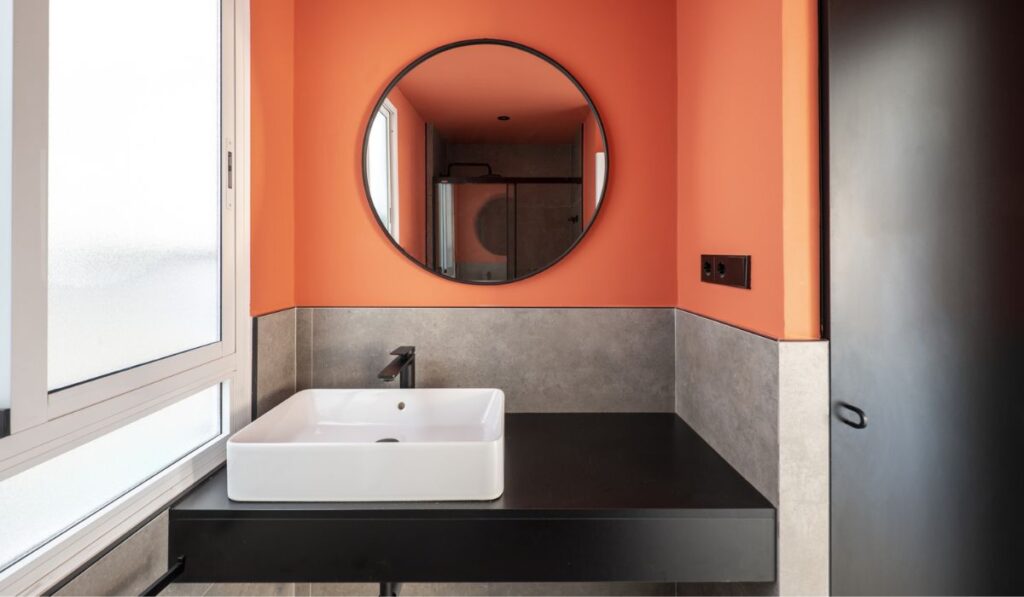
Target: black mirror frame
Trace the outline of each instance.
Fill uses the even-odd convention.
[[[611,169],[610,151],[604,124],[596,105],[583,86],[567,69],[550,57],[535,49],[519,43],[502,39],[480,38],[458,41],[440,46],[420,56],[403,68],[391,81],[383,91],[367,116],[362,146],[362,169],[363,189],[368,208],[381,232],[385,234],[395,248],[410,261],[426,271],[444,280],[465,284],[484,286],[494,286],[508,284],[528,279],[546,271],[558,263],[571,253],[590,231],[604,207]],[[462,280],[446,276],[431,269],[407,252],[389,232],[374,208],[370,194],[367,173],[367,153],[373,116],[377,113],[390,93],[407,74],[423,62],[438,54],[451,50],[471,45],[500,45],[524,51],[545,61],[562,73],[581,93],[595,116],[605,152],[605,176],[602,182],[600,200],[591,219],[578,237],[562,254],[540,269],[527,275],[509,280],[490,281],[480,280]]]

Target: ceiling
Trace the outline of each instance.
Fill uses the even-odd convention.
[[[432,123],[449,143],[570,143],[589,111],[589,106],[581,93],[563,73],[546,61],[527,52],[506,46],[492,45],[463,46],[437,54],[417,66],[400,81],[398,89],[426,122]],[[510,116],[508,121],[497,120],[499,115]]]

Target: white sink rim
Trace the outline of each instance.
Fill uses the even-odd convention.
[[[461,413],[470,417],[477,415],[485,420],[477,422],[464,422],[465,426],[480,425],[486,436],[472,439],[413,439],[386,444],[390,447],[415,446],[422,444],[460,444],[470,442],[476,443],[501,440],[504,433],[504,396],[502,390],[487,388],[455,388],[450,389],[370,389],[338,390],[308,389],[296,393],[236,433],[228,440],[230,444],[267,446],[271,445],[300,446],[327,444],[336,445],[357,445],[374,443],[378,440],[334,439],[319,441],[299,440],[282,437],[287,431],[279,427],[284,424],[301,425],[302,421],[289,420],[307,413],[298,412],[310,402],[320,400],[344,407],[346,401],[363,399],[381,407],[379,414],[392,415],[405,421],[388,424],[376,424],[381,427],[435,429],[441,425],[415,424],[417,413],[411,412],[422,399],[426,409],[453,398],[470,398],[485,394],[489,395],[483,413]],[[334,423],[338,426],[354,427],[375,425],[353,421]],[[397,409],[397,403],[404,403],[406,408],[402,410]],[[391,403],[396,405],[395,409],[387,408]]]
[[[494,500],[502,494],[504,482],[504,393],[491,387],[442,389],[304,390],[293,395],[230,438],[227,447],[229,498],[238,501],[336,501],[345,502],[403,501]],[[398,438],[397,442],[380,443],[383,438]]]

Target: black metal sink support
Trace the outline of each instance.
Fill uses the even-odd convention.
[[[775,579],[776,543],[776,509],[674,414],[510,414],[506,416],[505,461],[506,484],[503,496],[491,502],[285,503],[234,503],[226,497],[226,471],[220,470],[177,503],[170,511],[170,559],[188,558],[179,582],[548,582],[571,581],[700,582],[734,581],[769,582]]]

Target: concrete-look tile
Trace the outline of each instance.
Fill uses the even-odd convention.
[[[401,597],[442,597],[446,596],[479,597],[488,595],[488,585],[484,583],[405,583],[401,585],[400,593]]]
[[[310,593],[311,597],[332,597],[336,596],[341,597],[377,597],[379,594],[379,584],[375,583],[310,583]],[[402,589],[402,595],[407,594]]]
[[[676,583],[676,595],[683,596],[747,596],[754,597],[779,595],[777,583]]]
[[[675,310],[675,356],[676,412],[690,425],[743,476],[774,504],[778,505],[778,342],[725,324],[680,310]]]
[[[172,583],[158,594],[162,597],[204,597],[212,586],[212,583]]]
[[[214,597],[260,597],[264,596],[281,597],[295,597],[295,583],[214,583],[207,592],[205,596]]]
[[[312,342],[312,310],[308,308],[296,308],[296,391],[312,388],[312,369],[313,365]]]
[[[810,595],[827,594],[829,589],[829,440],[830,415],[828,367],[829,359],[827,342],[781,342],[779,370],[779,455],[780,461],[778,527],[778,576],[780,593],[786,595]]]
[[[257,416],[260,416],[296,392],[296,309],[288,309],[258,317],[256,321],[256,386]]]
[[[403,343],[417,346],[417,386],[422,387],[497,387],[505,390],[508,412],[672,412],[674,400],[674,355],[672,309],[544,308],[327,308],[311,310],[312,348],[312,384],[316,387],[394,387],[379,381],[375,375],[390,361],[389,351]]]
[[[167,570],[168,520],[167,512],[163,512],[123,541],[89,567],[58,590],[55,595],[138,595]]]

